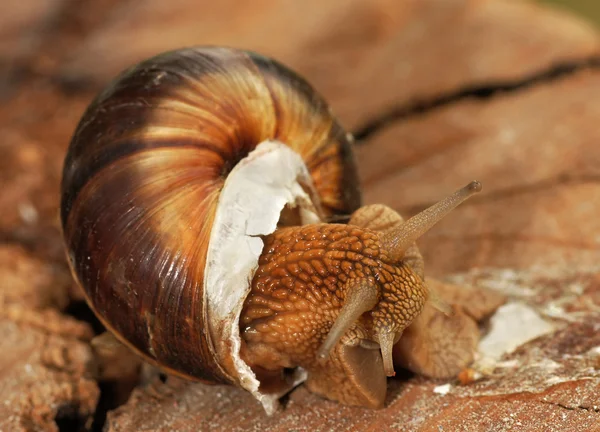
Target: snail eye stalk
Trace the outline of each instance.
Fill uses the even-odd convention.
[[[390,259],[395,262],[400,261],[409,247],[420,237],[446,216],[459,205],[472,196],[481,191],[482,187],[480,182],[474,181],[464,187],[402,223],[388,230],[382,234],[382,248],[388,252]]]

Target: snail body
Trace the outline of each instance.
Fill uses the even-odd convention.
[[[327,397],[350,404],[380,407],[385,397],[385,376],[393,375],[392,346],[432,297],[423,282],[423,264],[413,241],[450,210],[480,188],[474,183],[406,222],[383,205],[360,207],[360,195],[349,135],[344,132],[321,97],[305,81],[277,62],[252,53],[225,48],[199,47],[164,53],[125,71],[94,100],[79,123],[66,156],[62,184],[61,217],[68,259],[73,275],[86,294],[87,302],[110,332],[145,359],[171,373],[198,381],[236,384],[252,392],[271,413],[279,396],[308,377],[309,388]],[[353,214],[348,224],[324,224],[331,216]],[[372,368],[358,367],[368,361]],[[286,371],[295,367],[292,377]]]
[[[348,404],[380,407],[385,397],[385,377],[394,375],[391,349],[403,330],[422,310],[426,297],[422,282],[410,266],[404,263],[393,263],[381,247],[378,232],[350,225],[313,224],[302,227],[283,228],[268,237],[241,318],[245,348],[243,356],[249,364],[262,365],[276,371],[299,366],[309,372],[307,384],[312,391]],[[338,329],[333,330],[330,323],[338,323]],[[369,365],[368,370],[360,365]]]

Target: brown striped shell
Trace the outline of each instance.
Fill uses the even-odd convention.
[[[359,206],[360,198],[349,138],[332,115],[324,100],[302,79],[279,63],[253,53],[226,48],[198,47],[165,53],[145,61],[123,73],[96,98],[85,113],[74,134],[65,161],[62,185],[61,219],[70,264],[74,275],[86,294],[88,302],[105,325],[119,338],[151,361],[174,373],[202,381],[239,383],[230,366],[217,361],[215,354],[221,341],[213,339],[207,325],[211,312],[206,307],[203,282],[210,236],[222,189],[231,170],[263,141],[276,140],[288,146],[303,159],[309,172],[324,215],[349,214]]]

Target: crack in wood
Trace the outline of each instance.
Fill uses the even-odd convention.
[[[561,403],[554,402],[550,401],[540,400],[540,402],[546,405],[555,406],[567,410],[572,411],[583,410],[590,413],[600,413],[600,406],[587,406],[579,404],[580,405],[575,405],[571,406]]]
[[[506,93],[518,91],[538,85],[555,81],[572,75],[583,70],[600,68],[600,56],[593,56],[588,58],[568,60],[555,64],[546,69],[529,75],[519,79],[494,81],[480,84],[466,85],[456,90],[427,99],[413,101],[406,104],[395,106],[367,121],[352,133],[358,145],[363,144],[373,136],[395,123],[410,118],[422,115],[442,107],[450,105],[470,98],[479,99],[487,99],[495,96],[500,93]]]

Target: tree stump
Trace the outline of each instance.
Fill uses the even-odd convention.
[[[371,0],[280,2],[207,1],[7,0],[0,18],[0,201],[0,412],[0,431],[66,430],[147,431],[246,430],[330,430],[499,431],[600,430],[600,129],[600,61],[598,32],[588,24],[563,12],[520,0]],[[344,406],[318,398],[301,387],[289,394],[283,411],[269,418],[249,394],[233,387],[193,384],[170,378],[135,386],[130,383],[99,383],[90,377],[94,365],[90,342],[99,327],[72,281],[63,255],[58,218],[59,183],[64,153],[79,117],[93,96],[120,70],[159,51],[197,44],[220,44],[251,49],[276,58],[304,75],[326,97],[344,125],[355,134],[357,158],[367,203],[384,202],[408,217],[475,177],[484,184],[484,193],[459,208],[420,241],[428,274],[473,287],[498,291],[510,299],[490,320],[481,352],[497,353],[491,364],[479,363],[455,380],[433,380],[406,374],[390,381],[386,407],[379,411]],[[537,328],[528,341],[507,337]]]

